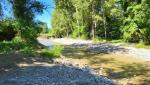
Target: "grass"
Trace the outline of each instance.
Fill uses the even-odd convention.
[[[141,43],[137,44],[135,44],[136,49],[137,48],[141,48],[150,49],[150,45],[145,45]]]
[[[120,39],[116,39],[118,40],[111,40],[107,42],[116,43],[122,43],[124,41]]]
[[[62,47],[64,46],[56,45],[55,46],[54,45],[52,49],[43,49],[38,51],[37,53],[39,53],[41,58],[48,59],[57,58],[62,56],[62,53],[61,53],[64,48]]]
[[[124,41],[122,39],[110,40],[103,39],[99,38],[95,38],[94,40],[93,38],[93,42],[96,44],[109,42],[110,43],[122,43]]]
[[[92,41],[96,44],[109,42],[107,43],[122,43],[119,45],[124,46],[132,46],[136,48],[139,48],[150,49],[150,45],[144,45],[144,44],[140,42],[141,43],[125,43],[122,39],[112,40],[107,40],[107,41],[104,39],[98,38],[96,38]]]
[[[38,46],[34,44],[27,43],[24,41],[19,37],[15,37],[13,40],[9,41],[4,41],[0,42],[0,54],[7,54],[11,53],[20,52],[26,56],[30,57],[35,56],[36,56],[36,52],[38,54],[37,50],[38,52],[39,50],[42,52],[39,52],[41,56],[46,57],[50,56],[57,57],[61,56],[61,50],[63,50],[63,47],[58,45],[55,46],[51,49],[50,50],[45,48],[46,49],[42,49],[38,48]]]
[[[150,49],[150,45],[145,45],[141,43],[121,43],[120,46],[125,46],[138,48]]]
[[[12,41],[4,41],[0,42],[0,53],[6,53],[4,54],[9,53],[15,51],[24,51],[28,49],[32,49],[31,45],[30,45],[25,42],[19,37],[15,37]]]
[[[64,53],[64,54],[66,57],[73,58],[74,61],[73,62],[80,64],[78,65],[83,65],[87,64],[88,65],[96,71],[98,71],[96,72],[102,71],[103,75],[104,75],[112,79],[116,80],[120,83],[124,85],[134,84],[135,85],[149,85],[150,79],[149,80],[150,72],[150,63],[142,60],[133,58],[133,57],[122,55],[110,53],[111,54],[104,54],[106,53],[98,54],[88,54],[87,52],[80,49],[78,51],[74,51],[74,54],[72,50],[65,52]]]
[[[94,38],[93,41],[95,44],[102,43],[106,42],[106,40],[99,38]]]

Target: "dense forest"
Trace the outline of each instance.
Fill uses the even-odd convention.
[[[115,39],[122,39],[127,42],[141,42],[145,44],[145,45],[150,44],[150,35],[149,37],[150,31],[150,8],[150,0],[54,0],[54,2],[56,6],[53,14],[52,25],[52,29],[50,33],[52,36],[59,37],[70,37],[74,38],[91,39],[96,39],[94,38],[110,40]]]

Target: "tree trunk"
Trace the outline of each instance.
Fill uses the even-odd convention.
[[[66,35],[68,39],[69,35],[69,32],[67,27],[66,31],[67,35]]]
[[[106,18],[104,12],[103,15],[103,21],[105,33],[105,39],[107,39],[107,31],[106,22]]]
[[[101,8],[103,11],[103,22],[105,34],[105,39],[107,39],[107,30],[106,21],[105,10],[104,6],[105,2],[105,0],[102,0],[101,4],[102,2],[103,4],[101,7]]]
[[[95,30],[97,26],[97,23],[95,21],[94,24],[92,25],[92,38],[95,39]],[[93,25],[95,25],[93,26]]]
[[[77,29],[79,29],[79,21],[76,16],[76,19],[78,27]],[[77,6],[76,8],[76,14],[78,11]],[[79,36],[80,38],[80,34],[79,32]]]
[[[95,31],[97,26],[97,22],[95,22],[95,26],[94,33],[94,38],[96,34],[95,35]]]
[[[94,34],[95,36],[94,31],[94,24],[92,22],[92,39],[96,38],[95,37]]]

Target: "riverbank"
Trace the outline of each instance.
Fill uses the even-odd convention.
[[[24,57],[21,55],[15,54],[17,55],[7,54],[9,55],[0,56],[4,58],[0,60],[2,64],[6,58],[5,56],[10,56],[8,57],[7,58],[7,62],[12,62],[11,64],[15,64],[15,68],[7,69],[1,69],[4,71],[0,71],[0,85],[24,85],[28,84],[33,85],[47,85],[52,84],[61,85],[65,85],[69,84],[74,85],[88,85],[86,84],[93,85],[112,85],[117,84],[116,82],[123,85],[149,85],[150,83],[150,78],[149,80],[150,72],[150,63],[145,60],[138,57],[131,56],[131,54],[129,54],[130,50],[128,49],[130,49],[135,52],[135,50],[132,50],[130,47],[122,46],[118,43],[108,43],[94,44],[90,41],[77,40],[71,39],[51,39],[41,38],[40,37],[39,42],[49,48],[49,47],[53,47],[54,44],[60,44],[64,45],[64,49],[62,52],[63,58],[56,58],[52,58],[53,56],[52,55],[48,55],[46,54],[52,51],[50,50],[46,49],[46,53],[44,50],[44,55],[46,55],[46,59],[36,59],[36,57],[28,58],[29,57]],[[48,60],[49,57],[53,59],[52,60]],[[38,54],[34,55],[38,57]],[[15,60],[14,56],[16,56]],[[20,62],[15,62],[18,61]]]
[[[53,43],[63,45],[65,46],[63,53],[64,58],[59,58],[55,61],[61,64],[77,65],[82,67],[83,66],[87,66],[91,68],[99,74],[104,76],[108,76],[106,77],[112,79],[115,81],[119,82],[120,84],[127,85],[133,84],[134,85],[148,85],[150,84],[150,80],[148,76],[150,76],[150,71],[149,52],[150,54],[149,50],[145,49],[141,49],[122,45],[122,43],[104,43],[94,44],[91,40],[90,43],[88,43],[89,41],[84,40],[70,39],[64,38],[60,38],[62,39],[45,39]],[[44,37],[42,40],[44,41]],[[141,52],[142,50],[142,54]]]
[[[110,53],[114,52],[113,53],[123,54],[129,56],[135,57],[136,58],[145,60],[146,62],[150,62],[150,51],[149,49],[139,48],[132,47],[126,46],[122,46],[122,43],[108,43],[94,44],[92,40],[83,40],[77,39],[61,38],[55,38],[57,39],[53,38],[49,39],[43,38],[38,38],[38,39],[41,43],[48,44],[51,42],[52,43],[57,43],[63,45],[68,45],[73,47],[84,48],[88,49],[88,51],[93,52],[100,53],[105,52],[106,54],[106,52]]]
[[[39,59],[32,58],[30,59],[25,59],[22,56],[20,56],[16,57],[17,60],[23,58],[24,60],[22,62],[19,60],[20,62],[21,63],[16,63],[16,60],[11,61],[13,60],[9,58],[7,60],[9,63],[9,59],[12,63],[13,61],[16,65],[16,67],[14,68],[12,68],[0,70],[0,85],[120,85],[115,82],[109,79],[108,78],[101,75],[99,75],[93,70],[87,67],[83,67],[76,65],[75,66],[71,64],[66,64],[55,62],[56,61],[51,62]],[[12,57],[11,54],[10,57]],[[2,60],[1,64],[3,62]],[[2,55],[1,58],[3,57]]]

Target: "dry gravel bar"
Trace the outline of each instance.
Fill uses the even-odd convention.
[[[96,74],[93,70],[89,68],[83,67],[82,68],[77,66],[62,64],[41,64],[39,65],[29,66],[8,71],[4,73],[0,76],[0,85],[120,85],[107,78]]]

